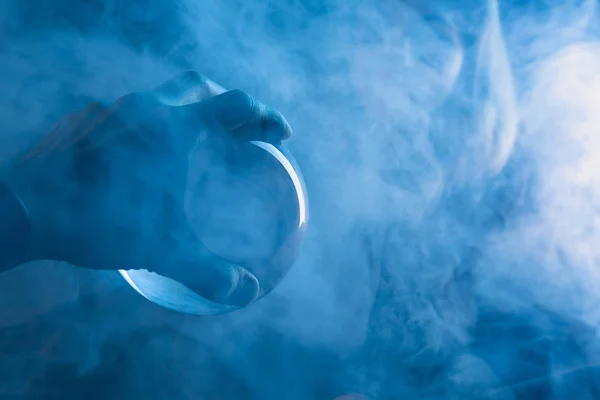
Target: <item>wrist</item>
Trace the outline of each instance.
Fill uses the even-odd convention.
[[[10,187],[5,182],[0,182],[0,272],[13,268],[27,261],[32,232],[31,225],[27,211],[24,205],[20,199]]]

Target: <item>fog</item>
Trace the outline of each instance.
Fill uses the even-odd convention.
[[[312,210],[307,237],[297,263],[276,291],[245,310],[218,317],[177,316],[147,303],[113,273],[89,272],[64,264],[39,263],[26,265],[0,276],[0,346],[12,349],[5,357],[0,349],[0,398],[36,398],[36,390],[54,379],[74,388],[61,398],[85,396],[111,386],[100,398],[329,399],[353,391],[374,399],[493,398],[594,398],[600,394],[597,384],[599,303],[600,219],[600,160],[600,47],[596,1],[384,1],[334,0],[240,1],[98,0],[94,2],[7,0],[0,5],[0,117],[3,122],[1,155],[7,159],[40,138],[61,115],[94,99],[111,101],[128,92],[151,88],[180,71],[194,69],[226,87],[242,89],[283,112],[295,131],[287,144],[303,170]],[[60,371],[71,368],[83,383],[65,380]],[[54,339],[53,350],[26,362]]]

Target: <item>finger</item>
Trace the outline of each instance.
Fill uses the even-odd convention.
[[[260,286],[256,277],[240,265],[230,263],[214,255],[207,255],[201,256],[196,255],[182,261],[165,272],[164,276],[174,279],[208,300],[220,304],[242,307],[249,305],[259,296]]]
[[[150,132],[159,133],[154,138],[155,142],[164,146],[163,140],[168,137],[163,134],[169,130],[167,121],[171,114],[172,106],[181,106],[199,102],[224,92],[224,88],[195,71],[186,71],[160,85],[151,91],[133,92],[120,97],[108,111],[114,115],[119,117],[123,126],[119,129],[112,129],[110,134],[103,133],[103,140],[120,133],[136,130],[145,132],[147,134],[136,138],[152,142]]]
[[[136,249],[131,256],[126,257],[126,261],[116,262],[105,261],[100,263],[99,268],[110,266],[124,266],[128,270],[135,270],[144,269],[179,282],[199,295],[213,302],[224,305],[243,307],[251,303],[259,296],[260,286],[256,277],[241,266],[227,261],[211,252],[196,238],[182,240],[179,232],[176,238],[163,236],[162,242],[144,246],[153,248],[147,252],[141,249],[143,243],[137,243],[130,246]]]
[[[260,286],[256,277],[243,267],[229,262],[209,251],[201,242],[197,241],[192,248],[185,251],[179,251],[175,261],[166,266],[158,272],[162,275],[174,279],[205,298],[216,303],[243,307],[253,302],[259,296]]]
[[[169,105],[186,105],[207,99],[225,92],[224,88],[200,74],[194,71],[186,71],[173,78],[157,87],[153,92],[159,99],[162,102]]]
[[[183,117],[191,129],[206,127],[230,133],[235,137],[246,140],[257,140],[277,144],[291,136],[292,130],[289,124],[280,112],[266,105],[241,90],[232,90],[201,102],[179,107],[179,111],[183,113]]]
[[[259,282],[256,277],[241,266],[227,261],[210,251],[197,237],[189,223],[182,208],[171,205],[168,219],[172,220],[160,231],[171,232],[165,235],[161,235],[158,245],[161,254],[157,254],[158,263],[154,263],[154,272],[173,279],[181,283],[198,294],[216,303],[231,305],[242,307],[248,305],[256,299],[260,290]],[[169,227],[176,226],[175,230]]]
[[[177,114],[174,121],[170,121],[170,117],[173,117],[173,106],[184,106],[202,101],[225,92],[224,88],[204,76],[193,71],[186,71],[167,81],[150,91],[131,93],[123,96],[117,100],[111,110],[115,114],[128,124],[121,130],[134,129],[147,133],[136,139],[158,143],[160,148],[169,147],[164,143],[164,139],[174,139],[185,148],[189,147],[189,143],[182,132],[193,129],[181,129]],[[176,135],[164,135],[168,130],[173,130]],[[157,133],[153,142],[151,132]],[[190,138],[193,144],[196,139]]]

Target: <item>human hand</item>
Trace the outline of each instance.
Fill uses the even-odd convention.
[[[277,144],[291,135],[291,128],[282,115],[241,91],[226,91],[198,74],[187,72],[149,92],[134,93],[124,96],[111,105],[95,103],[78,112],[67,115],[35,146],[16,162],[9,176],[9,183],[25,205],[32,225],[29,260],[48,259],[63,261],[90,269],[146,269],[177,280],[210,300],[233,305],[246,305],[257,297],[259,288],[256,278],[246,270],[214,255],[203,246],[188,223],[184,209],[184,202],[190,153],[200,137],[216,135],[247,140],[259,140]]]

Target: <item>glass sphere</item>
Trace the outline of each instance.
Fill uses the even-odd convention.
[[[241,266],[257,278],[260,288],[258,299],[263,297],[275,288],[291,268],[297,256],[308,222],[308,201],[303,178],[293,157],[285,147],[259,141],[249,142],[224,138],[210,137],[202,140],[192,154],[185,203],[187,217],[197,236],[206,248],[218,256],[233,264]],[[146,270],[120,270],[121,275],[136,291],[152,302],[175,311],[201,315],[214,315],[233,311],[241,307],[214,302],[193,291],[180,282]]]

